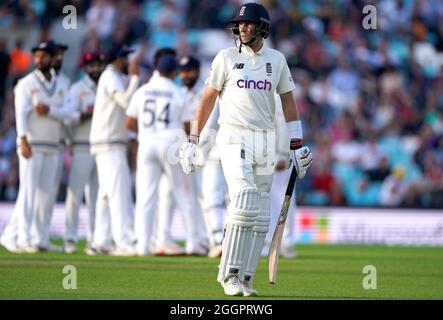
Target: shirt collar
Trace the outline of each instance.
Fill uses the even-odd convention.
[[[263,44],[259,51],[255,52],[248,46],[242,46],[242,52],[243,50],[249,54],[254,55],[254,54],[257,55],[262,55],[264,51],[265,47],[265,46],[264,42]]]
[[[95,88],[96,86],[96,84],[88,74],[85,74],[84,80],[88,87],[90,87]]]
[[[52,67],[50,70],[51,78],[48,82],[47,78],[44,75],[39,69],[35,69],[35,75],[39,78],[41,82],[50,86],[54,83],[55,83],[56,79],[56,74],[54,69]]]

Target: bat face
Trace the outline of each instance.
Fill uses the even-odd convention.
[[[276,282],[276,278],[278,265],[278,260],[279,256],[280,246],[284,230],[285,223],[287,216],[291,197],[286,195],[280,214],[278,222],[276,226],[271,244],[269,253],[268,258],[269,280],[270,283],[273,284]]]
[[[278,263],[280,245],[283,234],[284,228],[284,224],[280,225],[277,225],[272,241],[270,249],[268,258],[269,280],[270,283],[273,284],[276,282]]]
[[[280,213],[271,244],[269,253],[268,258],[269,282],[273,285],[276,281],[277,269],[280,250],[280,246],[284,230],[284,228],[289,208],[292,194],[295,188],[295,184],[297,177],[297,172],[295,167],[293,167],[286,191],[284,201]]]

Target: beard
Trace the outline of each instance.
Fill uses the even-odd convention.
[[[193,88],[196,83],[198,79],[199,78],[189,78],[182,80],[184,85],[189,88]]]
[[[57,73],[61,70],[62,64],[63,63],[56,61],[58,62],[54,63],[52,67],[53,67],[53,68],[56,72]]]
[[[93,81],[97,83],[100,77],[100,73],[88,73],[88,75]]]
[[[46,73],[50,71],[51,67],[51,65],[42,65],[44,66],[40,66],[36,68],[42,72],[42,73]]]

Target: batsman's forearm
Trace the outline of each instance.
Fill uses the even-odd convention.
[[[297,105],[295,100],[292,94],[292,91],[288,92],[280,95],[282,103],[282,108],[283,112],[286,122],[300,120],[300,118]]]
[[[200,101],[196,114],[194,121],[192,121],[191,126],[191,135],[200,135],[213,110],[215,102],[219,92],[217,90],[207,87]]]

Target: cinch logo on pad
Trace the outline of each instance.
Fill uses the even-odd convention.
[[[244,79],[240,79],[237,81],[237,85],[239,88],[252,89],[266,90],[271,91],[272,87],[272,83],[266,80],[261,80],[257,81],[253,80],[248,80],[248,78],[244,76]]]

